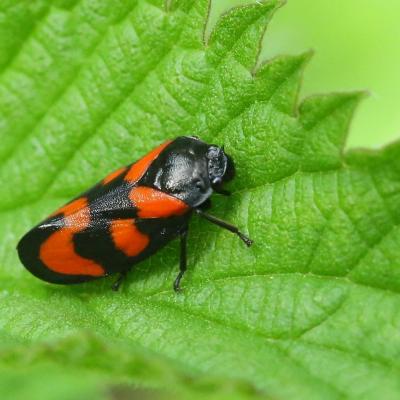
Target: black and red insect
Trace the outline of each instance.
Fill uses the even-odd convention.
[[[116,170],[90,189],[55,212],[31,230],[20,241],[17,248],[21,262],[32,274],[45,281],[60,284],[70,284],[88,281],[116,273],[120,274],[112,288],[117,290],[123,279],[134,265],[150,256],[174,238],[180,236],[180,271],[174,282],[174,289],[179,291],[181,279],[187,267],[187,245],[188,225],[191,215],[195,213],[211,222],[236,234],[250,247],[252,241],[234,226],[205,212],[210,205],[210,197],[213,192],[228,195],[229,191],[223,190],[223,184],[234,177],[234,165],[232,159],[219,146],[207,144],[195,137],[184,136],[164,143],[133,164]]]

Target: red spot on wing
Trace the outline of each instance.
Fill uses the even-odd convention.
[[[78,255],[75,251],[73,241],[73,235],[87,228],[90,222],[90,211],[88,207],[86,198],[80,198],[59,209],[54,215],[63,213],[65,226],[55,232],[41,245],[39,256],[42,262],[51,270],[58,273],[70,275],[104,276],[105,272],[101,266],[89,259],[84,258]]]
[[[122,219],[120,220],[115,220],[111,222],[110,229],[113,241],[116,247],[120,250],[126,255],[130,257],[136,256],[142,252],[148,245],[150,240],[148,236],[137,229],[134,223],[134,219]]]
[[[116,178],[124,173],[127,169],[127,167],[122,167],[114,171],[105,177],[102,182],[104,185],[110,182]]]
[[[143,218],[166,218],[172,216],[178,216],[183,214],[189,210],[189,206],[181,200],[170,195],[155,189],[147,187],[139,186],[132,189],[129,195],[130,199],[138,210],[138,217]]]
[[[54,212],[49,217],[54,216],[62,213],[66,216],[69,216],[75,213],[78,213],[79,211],[87,206],[87,202],[86,198],[79,198],[65,205]]]
[[[167,141],[156,148],[149,153],[131,166],[128,172],[125,177],[125,181],[126,180],[130,182],[135,182],[139,180],[147,170],[151,163],[155,160],[165,147],[171,143],[171,141]]]

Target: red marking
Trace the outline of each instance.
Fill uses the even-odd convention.
[[[104,185],[110,182],[116,178],[124,173],[127,169],[127,167],[122,167],[114,171],[105,177],[102,181],[102,182]]]
[[[148,236],[139,231],[136,227],[134,223],[134,219],[124,219],[120,220],[113,220],[110,227],[112,238],[114,243],[116,247],[120,250],[126,255],[130,257],[136,256],[142,252],[148,245],[150,240]]]
[[[171,141],[167,141],[156,148],[149,153],[131,166],[129,170],[124,179],[130,182],[135,182],[139,180],[147,170],[151,163],[155,160],[165,147],[171,143]]]
[[[75,253],[73,241],[74,234],[84,230],[90,224],[90,211],[87,206],[87,198],[79,198],[59,209],[55,214],[64,213],[64,218],[65,226],[52,234],[41,246],[39,256],[42,262],[51,270],[58,273],[70,275],[79,275],[102,276],[106,273],[101,266],[89,259],[84,258]]]
[[[149,187],[139,186],[132,189],[129,195],[130,200],[134,203],[134,206],[138,208],[138,217],[143,218],[166,218],[172,216],[178,216],[183,214],[189,210],[189,206],[181,200],[158,190]]]
[[[51,214],[50,217],[63,213],[64,213],[65,216],[68,216],[78,212],[83,208],[87,207],[87,202],[86,198],[78,198],[78,199],[72,201],[72,202],[68,203]]]

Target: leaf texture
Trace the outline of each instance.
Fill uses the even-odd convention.
[[[124,382],[166,388],[171,381],[185,393],[197,394],[206,389],[196,381],[205,376],[215,379],[207,391],[240,398],[269,396],[288,399],[395,398],[400,397],[400,268],[399,259],[400,145],[396,143],[379,151],[342,152],[351,118],[364,93],[338,93],[315,96],[297,104],[302,72],[311,54],[282,56],[260,64],[258,55],[263,34],[280,2],[261,2],[233,9],[221,17],[208,39],[204,35],[210,5],[208,1],[109,0],[39,1],[27,8],[23,2],[5,2],[0,8],[5,17],[0,23],[1,51],[0,66],[0,275],[2,282],[0,309],[1,361],[5,382],[14,382],[20,368],[29,368],[32,378],[51,368],[55,382],[74,382],[82,393],[104,383],[108,385]],[[254,240],[254,246],[248,250],[233,236],[197,219],[192,221],[189,242],[189,270],[183,282],[184,292],[178,296],[170,289],[178,267],[178,246],[175,242],[133,270],[120,294],[110,291],[111,279],[73,287],[53,287],[31,277],[18,262],[15,247],[20,236],[43,217],[117,167],[133,161],[165,139],[192,133],[207,141],[223,145],[236,162],[237,172],[230,199],[214,197],[214,214],[239,224]]]

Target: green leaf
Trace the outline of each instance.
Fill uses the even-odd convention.
[[[219,20],[208,39],[204,37],[209,5],[208,0],[150,1],[87,0],[71,1],[37,1],[33,5],[9,1],[1,5],[0,33],[2,53],[0,60],[0,235],[0,276],[2,280],[0,311],[0,387],[14,388],[15,397],[35,393],[42,398],[111,397],[113,388],[119,385],[172,390],[180,395],[249,398],[268,396],[287,399],[394,398],[400,397],[400,269],[399,258],[400,142],[379,151],[342,153],[348,127],[362,93],[331,94],[312,97],[298,105],[297,98],[302,71],[310,55],[282,56],[259,65],[257,58],[264,31],[279,1],[260,2],[230,11]],[[14,246],[23,233],[45,216],[115,168],[135,160],[162,141],[183,134],[197,134],[205,140],[223,145],[237,163],[237,175],[231,186],[233,194],[229,199],[214,196],[214,214],[236,223],[254,239],[254,246],[249,250],[232,235],[195,218],[191,224],[188,272],[183,280],[184,292],[177,296],[170,287],[178,269],[178,243],[173,243],[133,270],[120,293],[110,291],[111,279],[70,287],[56,287],[36,280],[19,263]],[[36,383],[41,376],[55,384],[53,390],[44,389]]]

